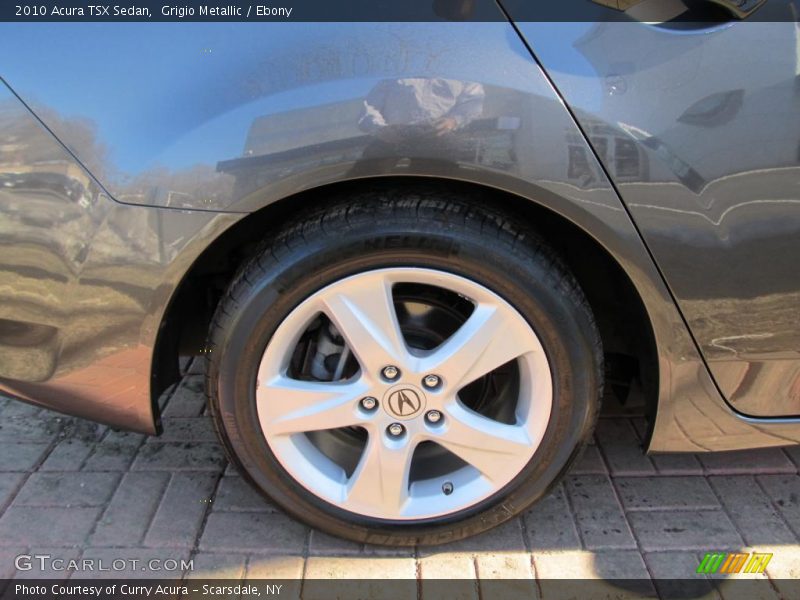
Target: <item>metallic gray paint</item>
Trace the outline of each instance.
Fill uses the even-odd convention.
[[[111,201],[92,178],[0,82],[0,390],[44,406],[142,432],[156,433],[156,422],[151,405],[150,392],[152,353],[167,303],[186,270],[207,244],[242,216],[205,212],[128,206]]]
[[[690,326],[719,388],[738,412],[755,416],[800,416],[800,222],[800,30],[794,23],[732,23],[721,25],[693,25],[681,30],[635,23],[520,25],[604,161]],[[787,9],[796,9],[797,3],[785,2]]]
[[[60,265],[48,269],[84,292],[83,270],[98,273],[102,286],[120,295],[119,306],[129,310],[106,310],[115,304],[79,305],[108,319],[109,341],[71,346],[68,354],[43,342],[32,344],[34,351],[50,357],[54,374],[16,372],[2,387],[59,402],[62,378],[76,376],[83,391],[93,378],[80,370],[107,367],[101,356],[119,357],[118,348],[142,352],[130,391],[113,400],[78,406],[82,390],[58,406],[140,429],[153,428],[142,368],[151,358],[159,320],[182,274],[213,237],[242,215],[216,215],[212,211],[252,212],[302,191],[350,179],[391,175],[425,176],[471,182],[517,194],[562,215],[592,236],[617,260],[638,291],[650,317],[659,353],[659,411],[651,450],[690,450],[779,444],[800,438],[798,425],[751,425],[730,410],[718,392],[674,302],[631,219],[566,108],[511,26],[505,23],[347,24],[227,24],[223,25],[153,24],[144,44],[139,26],[79,24],[55,27],[3,26],[0,47],[4,55],[2,76],[103,184],[115,200],[99,196],[108,214],[127,221],[164,219],[159,234],[150,226],[144,250],[133,247],[138,240],[118,241],[120,266],[101,255],[76,271]],[[364,99],[380,82],[450,80],[481,85],[485,93],[480,117],[440,136],[415,121],[390,140],[358,127]],[[67,330],[74,320],[44,318],[60,302],[41,293],[41,312],[32,316],[26,300],[8,309],[7,320]],[[688,432],[684,422],[687,402],[718,421]],[[37,226],[31,235],[50,245],[55,229]],[[108,217],[98,217],[97,234],[109,235]],[[42,252],[31,260],[39,270],[52,259]],[[194,210],[152,209],[143,204],[186,208]],[[16,218],[16,209],[3,209],[3,219]],[[135,294],[123,284],[136,281]],[[63,195],[55,204],[71,204]],[[154,258],[168,248],[167,258]]]

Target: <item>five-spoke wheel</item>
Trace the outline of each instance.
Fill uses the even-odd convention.
[[[281,465],[310,492],[350,512],[385,519],[423,519],[451,513],[470,506],[499,490],[515,478],[534,455],[548,423],[552,400],[552,383],[548,361],[539,340],[524,318],[505,300],[478,283],[447,272],[415,268],[393,268],[365,272],[342,279],[314,293],[291,312],[273,335],[260,362],[256,395],[260,424],[268,443]],[[353,355],[358,365],[335,380],[318,381],[310,371],[294,370],[292,360],[309,331],[333,334],[331,344],[340,343],[334,356]],[[415,343],[414,331],[435,315],[437,294],[441,304],[456,296],[472,306],[460,315],[450,336],[431,349]],[[489,389],[476,407],[473,395],[459,396],[477,382],[492,382],[504,378],[502,398]],[[407,285],[422,291],[414,298],[407,289],[396,300],[393,290]],[[328,441],[324,436],[335,436],[349,443],[349,449]],[[352,427],[366,434],[347,436]]]
[[[440,543],[473,535],[510,519],[546,493],[569,466],[592,433],[602,386],[602,349],[591,312],[575,279],[537,236],[510,217],[491,211],[476,198],[465,201],[428,188],[388,197],[369,192],[338,198],[269,234],[269,243],[251,258],[220,301],[209,335],[207,380],[212,416],[228,455],[247,480],[288,513],[327,532],[361,542],[401,545]]]

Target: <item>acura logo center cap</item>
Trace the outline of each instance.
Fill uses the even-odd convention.
[[[386,412],[393,417],[399,419],[410,419],[419,415],[425,409],[426,398],[421,390],[413,386],[406,384],[402,384],[393,387],[388,390],[384,396],[383,405]]]

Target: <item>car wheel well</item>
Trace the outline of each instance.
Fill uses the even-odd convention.
[[[253,255],[266,237],[288,219],[321,203],[333,192],[357,191],[395,189],[403,186],[416,191],[423,185],[427,191],[444,184],[452,194],[454,188],[481,203],[489,202],[498,209],[532,226],[547,243],[556,250],[579,282],[594,313],[603,343],[606,367],[606,404],[654,417],[658,394],[658,358],[651,322],[638,293],[624,270],[606,249],[589,234],[564,217],[533,201],[504,191],[475,184],[413,177],[385,177],[344,182],[318,188],[282,199],[246,216],[217,238],[198,258],[183,278],[163,317],[154,355],[152,394],[154,414],[158,415],[158,396],[179,378],[178,359],[181,355],[203,355],[205,340],[215,307],[242,264]]]

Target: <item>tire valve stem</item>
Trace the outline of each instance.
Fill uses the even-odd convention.
[[[449,482],[445,482],[442,486],[442,490],[445,495],[449,495],[453,493],[454,488],[452,483],[448,481]]]

